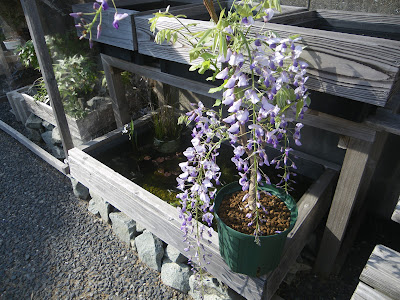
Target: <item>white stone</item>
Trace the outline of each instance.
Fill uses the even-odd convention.
[[[96,216],[100,217],[100,214],[96,206],[96,204],[94,200],[92,199],[89,201],[88,210],[90,212]]]
[[[155,236],[149,231],[145,231],[140,235],[136,237],[135,242],[139,258],[139,259],[149,267],[159,272],[161,271],[161,261],[164,254],[163,242],[159,238]]]
[[[89,198],[89,190],[82,184],[75,179],[73,178],[71,178],[72,188],[73,186],[73,191],[75,196],[81,199],[86,200]]]
[[[136,225],[136,229],[137,233],[141,233],[145,231],[146,229],[141,223],[137,222]]]
[[[53,146],[52,148],[51,146],[51,151],[54,157],[59,158],[57,159],[62,159],[66,157],[65,154],[65,153],[62,147],[57,146]],[[81,198],[86,200],[88,198]]]
[[[28,133],[28,138],[33,141],[39,142],[43,140],[42,139],[40,131],[38,129],[34,129],[26,128]]]
[[[121,240],[129,246],[130,246],[131,243],[131,239],[135,237],[134,236],[136,232],[136,222],[123,213],[121,212],[113,212],[109,214],[109,216],[112,224],[112,228],[114,232]]]
[[[44,120],[42,121],[42,125],[47,131],[51,131],[54,127],[54,125]]]
[[[167,259],[164,262],[161,269],[161,279],[164,284],[169,286],[182,292],[186,293],[190,290],[189,282],[189,278],[191,274],[190,266],[186,264],[180,263],[176,263],[172,262]]]
[[[112,206],[106,201],[101,197],[93,192],[90,192],[90,196],[92,197],[92,200],[94,200],[96,209],[99,211],[101,217],[104,222],[108,223],[110,222],[109,215],[109,214],[111,211]]]
[[[42,129],[42,119],[38,117],[32,113],[31,113],[29,117],[28,118],[25,123],[25,127],[32,129]]]
[[[169,244],[166,248],[165,253],[165,257],[169,259],[171,261],[175,263],[183,263],[187,261],[187,258],[182,254],[174,247],[170,245]]]
[[[46,131],[42,133],[41,136],[43,140],[46,144],[48,147],[52,147],[54,143],[53,144],[52,137],[52,132],[50,131]]]

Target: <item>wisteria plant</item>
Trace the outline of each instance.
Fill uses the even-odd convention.
[[[222,171],[216,162],[222,142],[228,141],[233,148],[233,159],[240,177],[239,182],[243,191],[247,191],[243,199],[243,205],[249,212],[246,216],[254,230],[255,242],[260,243],[259,237],[263,234],[260,228],[261,222],[266,222],[260,216],[261,205],[259,199],[258,186],[271,182],[267,175],[260,170],[263,165],[272,166],[277,169],[282,169],[281,181],[277,184],[288,193],[290,189],[289,182],[296,166],[289,156],[291,138],[300,146],[300,131],[303,125],[294,121],[302,117],[310,103],[305,84],[307,63],[299,59],[303,49],[301,45],[295,44],[302,39],[298,35],[285,38],[265,29],[261,22],[254,21],[260,19],[267,23],[272,17],[275,11],[280,11],[279,1],[267,0],[256,3],[250,0],[235,2],[229,10],[220,7],[221,11],[218,18],[212,1],[203,0],[212,19],[208,29],[196,29],[197,23],[188,23],[183,16],[175,16],[168,11],[156,13],[150,22],[157,43],[169,42],[174,43],[181,38],[190,44],[191,71],[197,70],[201,75],[210,70],[213,74],[207,80],[220,80],[224,82],[218,87],[210,89],[209,93],[213,93],[223,91],[223,98],[215,101],[216,110],[206,107],[200,102],[187,114],[189,122],[194,121],[195,125],[192,132],[191,146],[184,151],[187,161],[180,164],[182,174],[177,178],[181,205],[179,209],[185,240],[192,233],[197,243],[188,243],[187,251],[193,250],[195,254],[191,261],[201,270],[206,268],[207,260],[201,240],[205,234],[213,235],[212,223],[214,214],[214,200]],[[178,28],[157,30],[157,23],[163,18],[172,18],[179,24]],[[265,150],[267,143],[280,150],[281,155],[271,160]],[[194,219],[202,222],[193,222]]]
[[[183,15],[175,16],[169,12],[169,7],[165,11],[156,13],[150,21],[150,30],[157,35],[154,40],[158,43],[184,41],[191,47],[189,53],[191,64],[190,70],[203,74],[207,71],[212,74],[207,80],[223,82],[218,87],[210,89],[209,93],[223,92],[222,99],[217,99],[214,105],[215,109],[207,107],[200,102],[187,115],[187,122],[195,121],[195,125],[192,132],[191,146],[184,151],[187,161],[180,164],[182,172],[177,179],[181,206],[179,210],[184,238],[188,243],[186,250],[195,254],[190,261],[200,269],[200,274],[206,269],[207,259],[202,241],[204,235],[212,235],[212,225],[214,209],[214,200],[222,171],[216,162],[222,142],[229,142],[233,149],[233,161],[240,177],[239,182],[243,191],[247,191],[243,199],[243,205],[249,212],[246,216],[254,230],[255,243],[260,243],[259,237],[263,235],[259,225],[265,221],[260,216],[261,206],[258,187],[271,181],[260,168],[265,165],[282,170],[281,181],[277,183],[287,194],[290,190],[289,183],[296,167],[289,154],[292,150],[289,143],[293,141],[300,146],[300,131],[303,125],[299,122],[310,103],[305,84],[308,78],[306,74],[307,63],[300,60],[303,47],[297,43],[302,39],[298,35],[282,38],[275,33],[265,29],[265,25],[280,8],[279,0],[266,0],[257,2],[250,0],[235,1],[228,10],[220,5],[220,12],[218,16],[211,0],[203,0],[211,18],[206,29],[197,27],[198,23],[187,21]],[[94,20],[99,16],[100,22],[97,28],[97,36],[101,31],[101,11],[108,8],[107,0],[97,0],[94,6]],[[176,28],[157,29],[158,23],[166,18],[172,19],[177,24]],[[270,159],[266,152],[267,143],[280,151],[280,156]],[[83,35],[90,35],[95,20],[89,24],[82,22],[76,26],[83,28]],[[118,22],[126,16],[116,12],[113,24],[118,29]],[[196,243],[189,243],[188,235],[194,235]],[[81,13],[74,13],[74,17],[81,18]]]

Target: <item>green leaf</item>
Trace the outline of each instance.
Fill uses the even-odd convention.
[[[198,72],[200,74],[204,74],[206,70],[207,71],[210,67],[210,61],[204,61],[201,65],[201,67]]]
[[[311,102],[311,100],[307,95],[307,97],[304,101],[306,102],[307,106],[310,106]]]
[[[221,105],[222,104],[222,100],[220,99],[216,99],[214,104],[213,107],[217,107]]]
[[[201,64],[197,64],[199,65],[192,65],[189,69],[189,71],[194,71],[198,69],[203,65]]]
[[[205,52],[206,53],[202,53],[201,56],[204,60],[212,60],[216,58],[216,55],[211,53]]]
[[[214,88],[210,88],[209,93],[212,93],[210,94],[221,91],[224,87],[225,83],[226,85],[227,80],[225,80],[223,84],[222,84],[218,87]]]
[[[297,102],[296,107],[296,118],[298,118],[301,111],[303,107],[304,102],[302,101],[304,100],[301,100]]]
[[[198,45],[202,45],[205,41],[208,36],[213,32],[213,29],[209,29],[205,31],[200,39],[197,44]]]
[[[287,98],[285,94],[286,94],[283,88],[277,92],[277,93],[275,97],[276,101],[277,104],[279,108],[283,109],[285,106],[286,102],[286,98]]]
[[[200,54],[200,52],[195,48],[189,51],[189,55],[190,61],[192,61],[198,58]]]

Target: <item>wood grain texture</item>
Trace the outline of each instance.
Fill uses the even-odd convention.
[[[127,62],[123,60],[102,54],[101,56],[102,58],[103,64],[107,65],[128,71],[136,74],[142,76],[146,77],[177,87],[187,90],[195,92],[202,95],[208,96],[214,98],[218,98],[222,96],[222,92],[218,93],[210,94],[208,93],[209,89],[214,86],[204,83],[203,83],[173,75],[161,72],[160,70],[154,67],[139,65],[133,63]]]
[[[98,19],[93,27],[92,34],[92,40],[98,42],[130,50],[136,50],[136,46],[135,33],[133,25],[133,15],[139,12],[125,9],[118,9],[118,13],[127,13],[129,16],[119,22],[119,28],[115,29],[112,24],[114,19],[115,10],[110,2],[111,7],[105,11],[102,12],[102,25],[101,34],[98,40],[97,37],[97,33],[96,29],[99,22]],[[77,4],[72,6],[73,12],[77,12],[90,13],[94,12],[93,7],[93,3],[86,3],[84,4]],[[83,19],[88,23],[92,22],[93,16],[89,15],[84,15]],[[77,33],[79,37],[82,33],[78,30]],[[85,38],[89,39],[89,35]]]
[[[391,221],[392,220],[400,224],[400,195],[399,198],[398,203],[397,203],[395,208],[391,217]]]
[[[351,300],[394,300],[390,298],[371,287],[367,285],[362,282],[359,282],[351,298]]]
[[[121,127],[130,121],[129,109],[129,105],[126,98],[125,92],[125,88],[122,81],[121,74],[120,70],[112,66],[106,62],[102,59],[103,68],[105,73],[106,81],[107,79],[107,84],[112,101],[112,105],[114,113],[115,120],[117,127]]]
[[[180,230],[180,223],[177,210],[165,202],[99,162],[87,154],[74,147],[69,154],[69,163],[72,176],[94,192],[101,195],[107,201],[133,219],[141,223],[150,231],[167,243],[172,245],[185,255],[193,255],[183,250],[186,246],[182,241],[182,234]],[[267,296],[263,294],[265,281],[269,279],[265,276],[261,278],[255,278],[231,272],[219,254],[218,237],[214,232],[211,245],[204,244],[206,253],[213,254],[210,258],[210,264],[207,268],[209,272],[248,299],[260,299]],[[305,241],[308,230],[317,223],[322,214],[313,214],[322,207],[324,202],[319,202],[318,197],[331,182],[332,176],[331,170],[320,178],[322,179],[311,186],[309,192],[304,195],[299,203],[299,224],[291,235],[292,242],[287,244],[301,252],[301,244]],[[281,281],[275,277],[273,285],[277,287]],[[285,266],[280,272],[286,273],[289,266]],[[310,193],[314,193],[313,197]]]
[[[282,37],[287,37],[294,34],[299,34],[303,37],[302,44],[307,47],[303,52],[302,59],[306,61],[309,65],[308,73],[310,77],[307,85],[311,89],[347,98],[384,107],[387,101],[398,87],[400,60],[400,41],[384,40],[372,37],[342,33],[270,23],[266,25],[257,21],[252,36],[262,28],[272,30]],[[149,29],[148,21],[152,16],[148,15],[135,18],[139,53],[185,64],[189,64],[188,50],[190,46],[187,41],[180,37],[174,45],[163,44],[159,45],[155,44],[153,36]],[[181,24],[175,20],[167,18],[161,18],[156,28],[180,28]],[[196,27],[191,28],[193,32],[210,28],[212,23],[201,21],[189,20],[182,20],[183,24],[197,23]]]
[[[73,145],[60,95],[55,77],[51,59],[45,40],[37,7],[36,1],[21,0],[21,3],[33,43],[38,60],[40,68],[50,100],[52,108],[54,109],[57,126],[59,129],[62,141],[64,151],[67,155],[69,149],[73,148]]]
[[[360,276],[361,281],[393,299],[400,299],[400,253],[382,245],[377,245],[374,249],[371,255]]]
[[[323,237],[315,265],[314,269],[318,273],[329,274],[331,271],[343,240],[346,228],[352,212],[355,201],[366,166],[372,142],[362,141],[351,137],[346,153],[330,210]]]
[[[26,147],[40,158],[65,175],[67,174],[68,166],[47,152],[14,129],[5,123],[0,120],[0,129],[7,133],[19,142]]]
[[[400,135],[400,115],[398,114],[393,113],[385,109],[383,109],[379,108],[374,115],[369,116],[366,121],[366,124],[370,125],[370,126],[375,128],[378,130],[382,130],[396,135]]]

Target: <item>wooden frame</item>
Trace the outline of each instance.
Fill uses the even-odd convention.
[[[69,129],[72,136],[82,141],[87,141],[95,136],[101,130],[111,125],[115,122],[111,103],[104,103],[95,110],[90,112],[84,117],[80,119],[76,119],[69,116],[66,116]],[[51,106],[36,100],[32,97],[24,92],[18,94],[25,102],[28,110],[37,116],[50,123],[56,126],[57,125],[54,112]]]

